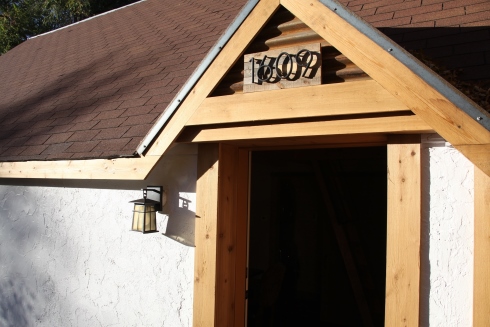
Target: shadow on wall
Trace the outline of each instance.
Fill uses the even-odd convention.
[[[42,316],[41,309],[49,296],[54,294],[54,284],[49,283],[50,279],[45,272],[39,269],[35,262],[42,257],[42,253],[36,251],[36,257],[32,256],[27,245],[27,239],[36,244],[34,248],[43,249],[42,240],[45,235],[41,233],[38,225],[39,220],[33,218],[36,211],[36,196],[27,192],[22,187],[9,188],[0,185],[0,312],[0,325],[4,327],[12,327],[35,326]],[[46,282],[42,289],[47,292],[36,292],[36,281],[29,277],[33,274],[41,277]]]
[[[195,210],[195,193],[190,193],[180,192],[178,200],[178,208],[175,209],[173,215],[174,219],[169,218],[166,229],[166,231],[162,234],[184,245],[194,247],[195,245],[194,229],[196,216]]]

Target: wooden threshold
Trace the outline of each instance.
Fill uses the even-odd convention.
[[[186,127],[183,132],[177,140],[177,142],[191,143],[198,142],[212,142],[238,140],[297,137],[331,135],[374,133],[424,133],[433,132],[432,128],[416,116],[395,116],[393,117],[382,117],[350,119],[306,122],[281,123],[273,124],[264,124],[248,126],[229,127],[225,126],[213,127],[200,126]]]
[[[322,85],[252,93],[245,93],[234,95],[206,98],[186,124],[186,126],[195,125],[257,121],[280,119],[326,116],[372,113],[406,111],[410,109],[389,93],[374,80]]]

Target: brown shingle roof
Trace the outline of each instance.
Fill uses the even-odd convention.
[[[456,69],[460,71],[460,79],[465,80],[478,80],[485,79],[490,80],[490,4],[488,0],[353,0],[340,0],[341,3],[380,30],[399,44],[409,50],[421,51],[427,56],[436,60],[449,69]]]
[[[102,158],[133,155],[138,145],[161,113],[240,10],[245,1],[183,0],[179,1],[159,0],[148,0],[30,39],[0,57],[0,161],[6,161]]]
[[[101,158],[133,155],[140,142],[246,1],[185,0],[181,1],[149,0],[26,41],[0,58],[0,161],[47,160]],[[343,4],[409,50],[419,50],[451,69],[459,71],[461,79],[490,81],[490,12],[487,0],[339,0]]]

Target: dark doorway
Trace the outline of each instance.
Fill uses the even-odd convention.
[[[386,147],[368,147],[360,148],[324,149],[252,152],[251,185],[247,326],[384,326],[385,273],[386,267],[386,222],[387,192],[386,169],[387,162]]]

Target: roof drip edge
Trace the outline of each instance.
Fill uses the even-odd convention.
[[[382,48],[391,53],[396,59],[402,63],[418,76],[453,103],[467,114],[478,123],[490,131],[490,118],[487,113],[480,110],[451,87],[438,75],[423,65],[404,49],[374,27],[367,23],[345,8],[341,4],[334,0],[320,0],[318,1],[334,12],[347,22]]]
[[[181,89],[172,102],[166,109],[163,114],[151,129],[140,144],[136,151],[137,154],[142,155],[149,147],[149,146],[159,134],[171,116],[178,108],[195,85],[215,59],[229,40],[245,20],[258,3],[260,0],[249,0],[244,7],[216,43],[192,74]]]

